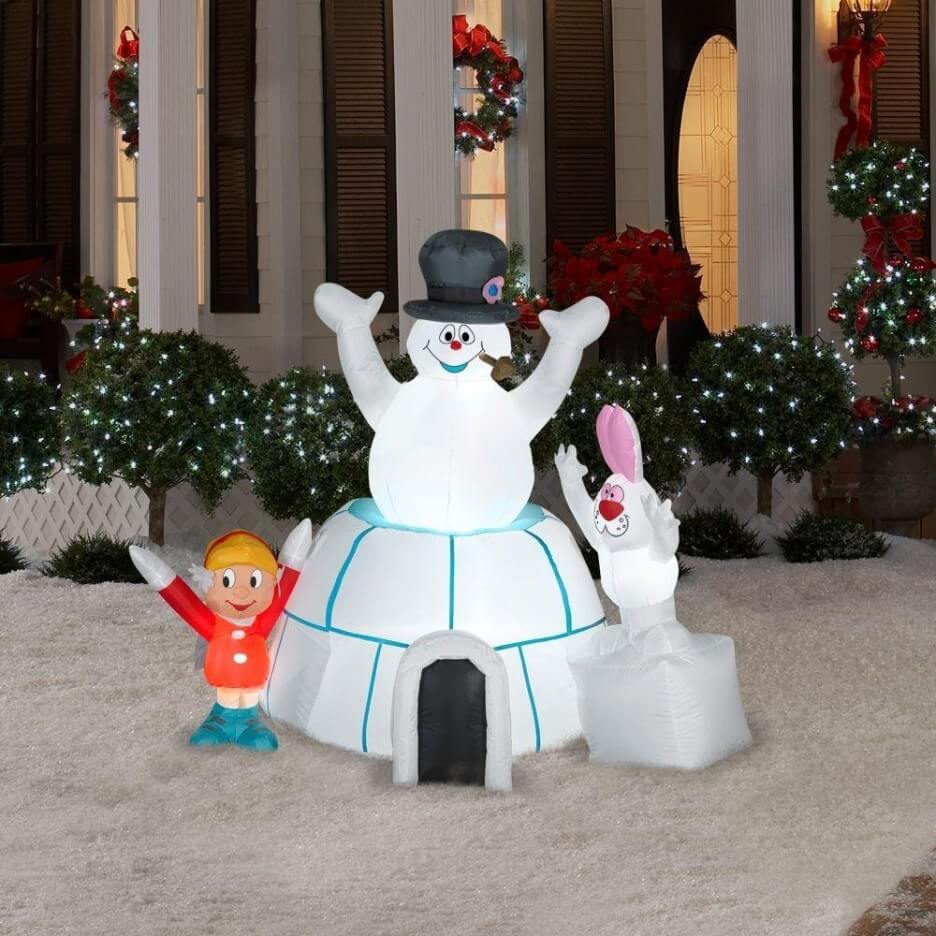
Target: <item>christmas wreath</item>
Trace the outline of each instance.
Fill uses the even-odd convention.
[[[505,43],[496,37],[483,24],[469,27],[466,15],[455,15],[453,19],[453,58],[455,67],[467,66],[474,69],[476,84],[481,94],[480,103],[475,111],[468,112],[456,105],[454,112],[455,136],[455,150],[467,156],[473,155],[477,149],[493,151],[497,143],[506,139],[513,133],[513,123],[518,113],[517,85],[523,80],[523,74],[516,59],[508,54]]]
[[[138,79],[139,63],[139,37],[131,27],[125,26],[121,32],[121,40],[115,54],[116,64],[108,77],[108,93],[110,113],[114,122],[121,130],[121,138],[125,144],[124,153],[128,158],[137,158],[139,151]]]

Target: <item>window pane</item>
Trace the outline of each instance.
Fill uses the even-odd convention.
[[[459,158],[458,165],[460,176],[460,191],[466,195],[505,195],[506,188],[505,144],[500,143],[493,152],[477,150],[473,158]]]
[[[198,287],[198,304],[202,306],[206,305],[206,252],[207,248],[206,239],[206,206],[203,200],[197,204],[197,265]]]
[[[206,156],[205,151],[206,113],[207,96],[203,92],[197,95],[196,104],[197,124],[196,183],[196,196],[203,199],[205,195]]]
[[[485,26],[498,38],[503,38],[503,0],[467,0],[459,4],[456,13],[466,13],[470,27],[480,23]]]
[[[136,276],[136,227],[137,207],[135,202],[117,202],[116,210],[116,284],[122,286],[126,285],[128,278]]]
[[[196,0],[196,87],[202,90],[205,86],[205,11],[206,7],[205,0]]]
[[[132,198],[136,196],[136,182],[137,160],[126,157],[123,151],[126,145],[121,139],[121,130],[115,129],[115,138],[116,153],[115,162],[116,186],[115,194],[119,198]]]
[[[115,0],[114,9],[114,25],[115,29],[114,44],[115,50],[119,41],[121,30],[126,26],[136,29],[137,24],[136,17],[136,0]]]
[[[461,202],[461,228],[484,231],[493,234],[507,244],[507,210],[506,199],[502,198],[486,199],[478,199],[464,198]]]

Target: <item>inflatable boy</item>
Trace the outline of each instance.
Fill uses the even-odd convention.
[[[277,559],[267,544],[254,534],[239,529],[213,540],[207,547],[200,577],[205,588],[203,601],[161,558],[143,548],[130,546],[131,558],[145,580],[193,630],[208,642],[203,669],[206,681],[216,689],[216,701],[205,720],[190,738],[191,745],[214,746],[229,744],[260,751],[273,751],[279,746],[275,734],[259,719],[258,695],[268,679],[270,664],[266,641],[293,590],[311,544],[311,523],[306,519],[290,533]]]

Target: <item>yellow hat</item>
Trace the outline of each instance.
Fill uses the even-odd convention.
[[[211,541],[206,549],[203,566],[211,572],[233,565],[252,565],[273,575],[277,572],[277,561],[270,547],[259,537],[247,531],[235,530]]]

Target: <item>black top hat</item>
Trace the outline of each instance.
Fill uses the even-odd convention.
[[[410,301],[404,303],[404,310],[414,318],[434,321],[471,324],[487,324],[504,323],[516,320],[520,314],[512,305],[500,302],[507,270],[508,251],[503,242],[495,236],[484,232],[469,230],[445,230],[432,235],[420,249],[419,264],[427,286],[428,299]]]

